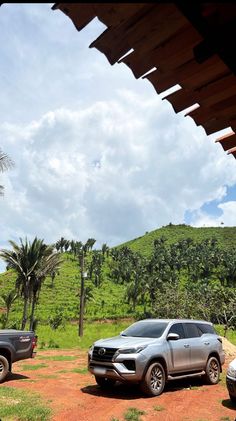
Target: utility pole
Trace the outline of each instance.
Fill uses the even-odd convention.
[[[81,254],[79,258],[80,260],[81,279],[80,299],[80,305],[79,324],[79,336],[82,337],[83,335],[83,325],[84,307],[84,297],[85,293],[84,278],[84,249],[82,246]]]

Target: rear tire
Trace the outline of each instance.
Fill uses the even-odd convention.
[[[207,362],[206,369],[205,368],[206,374],[204,375],[204,379],[207,384],[209,384],[213,385],[218,383],[219,382],[220,374],[220,365],[218,359],[215,357],[210,357]]]
[[[166,376],[165,371],[161,363],[157,362],[153,363],[149,366],[145,376],[140,386],[141,386],[142,391],[147,395],[152,396],[157,396],[161,394],[162,393],[165,386],[166,380]]]
[[[2,383],[6,378],[9,372],[9,365],[8,361],[4,356],[0,355],[0,383]]]
[[[114,386],[116,382],[115,380],[111,379],[105,377],[95,376],[96,383],[102,388],[104,389],[108,389]]]

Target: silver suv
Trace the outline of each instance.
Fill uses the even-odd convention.
[[[161,394],[167,381],[195,376],[204,376],[205,381],[209,384],[218,384],[220,373],[225,360],[225,356],[222,346],[222,340],[216,333],[212,324],[205,321],[177,319],[148,319],[136,322],[115,337],[96,341],[88,352],[88,369],[95,377],[97,384],[104,388],[114,385],[116,381],[139,383],[144,393],[153,396]]]

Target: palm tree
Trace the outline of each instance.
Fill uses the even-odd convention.
[[[13,161],[11,160],[7,154],[5,154],[0,148],[0,172],[3,172],[13,167],[14,165]],[[0,195],[3,195],[4,188],[1,184],[0,187]]]
[[[18,296],[18,295],[15,290],[13,290],[9,292],[1,295],[0,298],[0,300],[4,305],[6,309],[6,313],[4,317],[4,324],[3,328],[5,328],[7,326],[10,310],[13,303],[16,299]]]
[[[54,252],[53,251],[53,246],[48,246],[41,240],[36,237],[31,244],[26,238],[24,244],[21,238],[19,246],[13,241],[9,241],[13,249],[13,250],[2,249],[0,253],[0,257],[7,263],[8,267],[14,270],[17,274],[16,285],[16,290],[20,293],[24,300],[24,304],[21,329],[24,329],[28,318],[28,306],[31,301],[30,329],[32,329],[34,318],[34,314],[36,303],[38,299],[42,284],[48,274],[49,275],[54,271],[58,269],[60,261],[59,254]]]

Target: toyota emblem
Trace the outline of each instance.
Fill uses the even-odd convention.
[[[98,354],[101,356],[102,356],[106,353],[106,349],[105,348],[101,348],[98,350]]]

